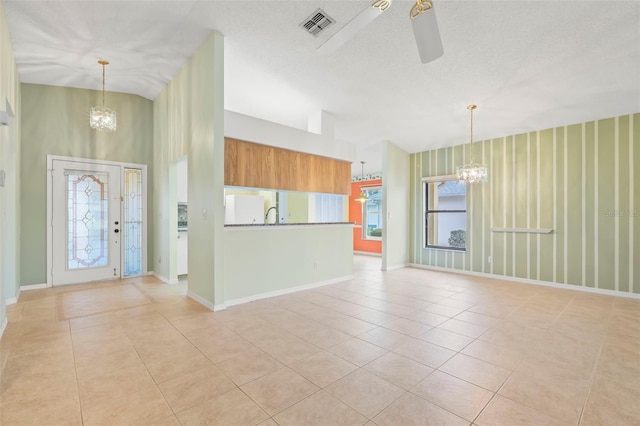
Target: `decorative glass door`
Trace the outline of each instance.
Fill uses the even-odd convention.
[[[121,252],[121,166],[60,160],[53,160],[52,181],[52,284],[57,285],[120,278]]]
[[[144,224],[143,205],[144,200],[143,195],[142,169],[124,168],[124,183],[122,229],[123,261],[123,276],[134,276],[143,274],[143,228]]]

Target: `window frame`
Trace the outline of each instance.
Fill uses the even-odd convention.
[[[361,220],[362,235],[361,236],[362,240],[377,241],[382,241],[382,236],[379,237],[367,235],[367,213],[366,206],[370,199],[362,203]],[[368,193],[369,190],[378,190],[382,191],[383,189],[381,185],[374,186],[362,186],[360,191],[364,191]],[[380,230],[383,226],[382,219],[383,221],[382,201],[381,199],[380,205],[380,209],[379,213],[380,217]]]
[[[423,239],[423,249],[448,250],[459,252],[467,252],[468,239],[465,239],[465,247],[459,247],[432,245],[429,244],[428,223],[429,214],[450,213],[465,213],[465,235],[468,228],[468,219],[467,214],[468,210],[467,201],[467,193],[468,185],[465,190],[465,209],[463,210],[458,209],[454,210],[430,210],[429,207],[428,188],[430,183],[453,180],[458,181],[457,175],[453,174],[451,175],[444,175],[428,177],[423,177],[421,180],[423,186],[422,190],[423,204],[422,227]]]

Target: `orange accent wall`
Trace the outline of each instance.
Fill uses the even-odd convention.
[[[354,251],[359,251],[377,253],[381,253],[382,249],[382,242],[375,240],[366,240],[362,239],[362,204],[354,199],[361,193],[361,186],[382,186],[382,180],[380,179],[367,181],[355,182],[351,182],[351,194],[349,197],[349,221],[354,222],[356,226],[354,226],[353,233]]]

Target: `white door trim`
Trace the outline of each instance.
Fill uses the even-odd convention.
[[[46,234],[47,269],[46,273],[47,277],[46,287],[52,287],[52,267],[53,263],[52,254],[53,249],[52,230],[52,222],[53,218],[52,211],[52,173],[54,160],[109,165],[121,167],[121,176],[124,177],[124,168],[140,169],[142,172],[143,194],[143,199],[142,204],[143,210],[142,245],[143,243],[142,260],[142,275],[147,275],[148,272],[147,263],[148,258],[147,253],[147,226],[148,222],[147,211],[147,194],[148,190],[147,177],[147,165],[141,164],[92,159],[52,155],[47,155],[47,187],[46,191],[47,205]],[[121,244],[121,263],[124,258],[124,248]],[[121,179],[121,193],[124,188],[124,179]],[[123,269],[121,266],[120,270],[122,274]]]

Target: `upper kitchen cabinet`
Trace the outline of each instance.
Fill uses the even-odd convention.
[[[350,191],[351,173],[351,166],[350,162],[263,145],[231,138],[225,138],[225,186],[248,187],[295,191],[328,193],[348,195]]]

